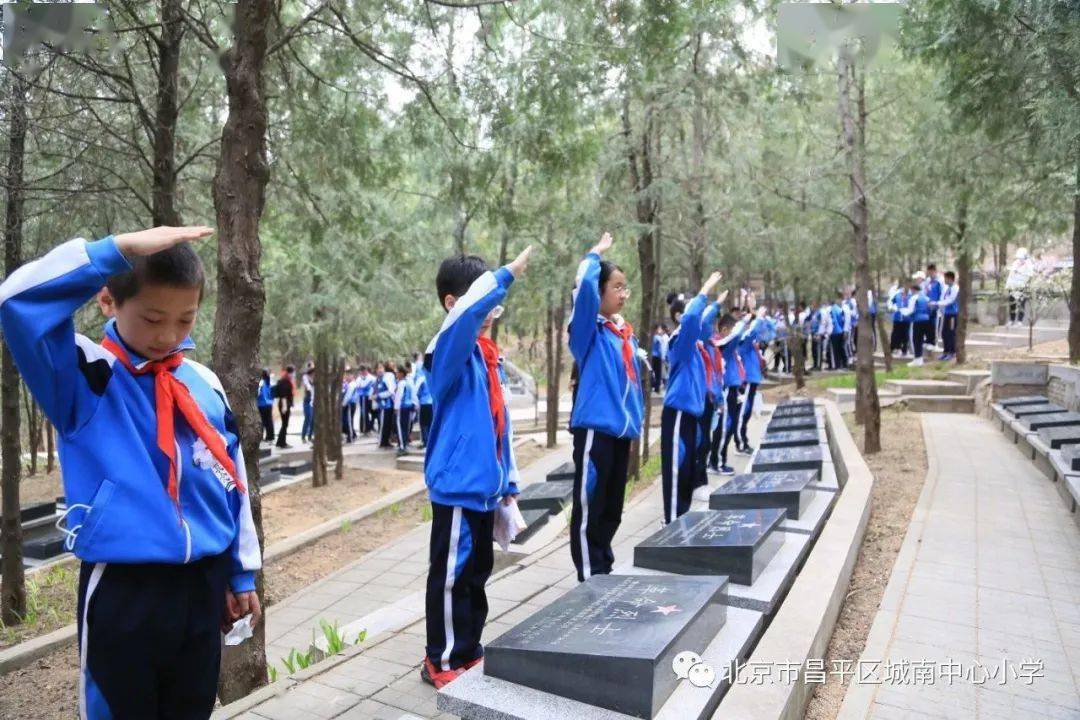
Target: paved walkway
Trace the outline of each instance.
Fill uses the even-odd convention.
[[[360,628],[368,632],[365,642],[275,685],[262,693],[218,711],[213,718],[241,718],[245,720],[411,720],[415,718],[447,719],[453,717],[436,711],[434,690],[418,678],[425,636],[423,597],[426,576],[429,527],[426,523],[332,576],[313,585],[270,609],[267,626],[268,660],[281,667],[278,658],[291,647],[306,648],[319,618],[340,621],[352,638]],[[497,553],[496,571],[488,585],[489,617],[484,636],[489,639],[498,636],[577,585],[566,530],[568,511],[552,520],[514,554]],[[627,561],[632,557],[633,547],[658,529],[662,507],[659,483],[654,483],[627,507],[614,546],[617,559]],[[545,481],[547,472],[565,462],[571,450],[568,445],[532,464],[522,473],[523,485]],[[755,441],[765,421],[756,418],[750,425],[751,441]],[[733,454],[735,469],[744,469],[748,458]],[[728,479],[712,476],[710,480],[714,486]]]
[[[1080,531],[1052,485],[988,420],[969,415],[923,414],[929,464],[928,477],[856,672],[868,672],[882,684],[852,682],[840,718],[974,718],[997,720],[1020,718],[1080,718]]]

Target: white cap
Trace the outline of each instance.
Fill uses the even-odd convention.
[[[1028,250],[1023,247],[1019,247],[1016,252],[1016,258],[1022,260],[1027,259],[1028,255]]]
[[[924,272],[920,270],[916,272],[913,276],[914,281],[915,280],[920,280],[918,281],[924,280],[926,276]]]

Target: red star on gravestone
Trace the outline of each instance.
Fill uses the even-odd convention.
[[[659,613],[667,616],[673,613],[677,612],[681,612],[681,610],[678,606],[674,605],[670,605],[668,606],[657,606],[653,613]]]

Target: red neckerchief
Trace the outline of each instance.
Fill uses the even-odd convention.
[[[714,375],[714,367],[711,352],[707,349],[702,341],[697,341],[697,348],[703,360],[705,376],[705,387],[708,394],[711,388]]]
[[[496,447],[497,455],[501,458],[502,444],[502,439],[506,426],[506,412],[502,389],[498,371],[500,353],[496,343],[488,337],[479,337],[478,341],[487,371],[489,398],[489,406],[493,417],[496,435]]]
[[[605,320],[604,327],[610,330],[623,341],[621,350],[624,367],[629,380],[636,382],[637,378],[633,348],[630,339],[633,335],[633,330],[631,325],[625,320],[621,329],[611,320]]]
[[[221,436],[208,420],[186,386],[172,373],[183,361],[183,352],[175,352],[162,360],[145,362],[140,369],[135,367],[125,349],[111,338],[106,336],[101,345],[109,351],[134,375],[153,374],[155,383],[155,401],[157,428],[157,445],[169,460],[168,494],[179,509],[179,494],[174,420],[176,411],[180,412],[190,427],[205,444],[215,459],[219,462],[242,493],[247,491],[239,478],[233,461],[229,456]]]

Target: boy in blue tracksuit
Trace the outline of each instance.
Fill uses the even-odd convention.
[[[907,305],[908,297],[908,290],[901,284],[894,289],[889,297],[888,307],[892,312],[892,326],[890,340],[890,352],[906,354],[908,350],[909,320],[903,315],[902,310]]]
[[[601,258],[612,245],[612,237],[606,232],[581,262],[577,272],[569,330],[569,347],[579,369],[578,394],[570,419],[575,470],[570,532],[570,552],[580,582],[594,575],[610,573],[614,560],[611,543],[621,522],[631,442],[641,436],[643,412],[642,386],[637,364],[638,346],[632,327],[619,315],[629,295],[626,276],[618,266]]]
[[[722,386],[721,375],[722,361],[712,339],[716,332],[716,321],[722,307],[722,300],[719,299],[708,305],[703,313],[699,344],[699,351],[703,361],[705,376],[703,387],[705,392],[703,410],[700,416],[696,444],[695,474],[693,484],[694,489],[708,485],[708,463],[712,442],[714,418],[717,414],[717,405],[722,402]]]
[[[736,451],[744,455],[751,455],[753,451],[748,442],[748,425],[755,402],[757,389],[763,379],[762,367],[763,363],[758,344],[768,331],[767,326],[768,320],[765,316],[765,308],[759,308],[755,317],[751,320],[738,340],[736,349],[745,374],[745,397],[742,402],[741,410],[735,432]]]
[[[425,448],[427,444],[433,415],[433,400],[428,379],[428,374],[423,365],[422,355],[418,358],[414,378],[414,388],[418,406],[421,441],[420,447]]]
[[[659,394],[663,381],[664,364],[667,348],[667,335],[666,328],[662,323],[656,325],[651,340],[650,363],[652,375],[651,381],[652,391]]]
[[[914,348],[914,359],[909,365],[914,366],[920,366],[924,364],[923,355],[924,346],[930,335],[930,302],[917,281],[911,284],[910,293],[906,306],[901,309],[901,314],[911,322],[912,332],[912,340]]]
[[[373,401],[376,406],[380,431],[379,448],[392,448],[391,440],[395,431],[393,403],[397,385],[392,364],[388,363],[379,363],[376,367],[376,379],[373,389]]]
[[[926,345],[937,346],[938,325],[940,321],[937,303],[942,299],[943,287],[937,275],[936,265],[932,263],[926,266],[926,277],[922,284],[923,291],[929,303],[929,324],[927,328]]]
[[[505,379],[500,352],[489,334],[491,326],[502,310],[500,304],[513,280],[525,271],[531,246],[508,265],[491,273],[482,259],[474,256],[454,256],[441,263],[436,280],[437,294],[447,316],[424,356],[433,400],[434,414],[423,468],[432,508],[430,560],[426,594],[426,651],[421,670],[422,679],[440,688],[483,659],[481,637],[488,610],[485,585],[493,566],[493,533],[496,506],[516,502],[518,474],[512,448],[513,436],[504,388]]]
[[[212,228],[162,228],[107,237],[99,241],[71,240],[16,271],[0,287],[0,313],[5,339],[25,381],[60,435],[59,450],[66,497],[67,547],[81,559],[77,615],[80,651],[80,716],[91,719],[172,717],[208,718],[214,706],[220,660],[220,626],[250,613],[256,622],[260,613],[254,578],[262,563],[246,490],[246,472],[235,420],[218,379],[208,368],[185,358],[203,287],[203,266],[187,241],[209,236]],[[71,316],[94,295],[108,320],[101,344],[76,333]]]
[[[407,377],[406,371],[403,366],[399,366],[396,371],[396,385],[393,403],[398,441],[398,455],[403,455],[407,452],[412,423],[412,416],[416,403],[416,399],[413,385]]]
[[[955,281],[955,273],[947,270],[944,274],[945,281],[940,298],[935,307],[941,313],[943,353],[938,360],[954,360],[956,349],[955,344],[959,307],[959,288]]]
[[[272,382],[268,369],[263,368],[262,372],[257,397],[257,406],[263,426],[264,437],[264,441],[272,443],[275,439],[275,434],[272,413],[273,404],[272,389]]]
[[[356,403],[359,417],[359,431],[361,435],[366,436],[370,434],[372,427],[372,417],[371,398],[375,380],[366,365],[361,365],[354,387],[354,399]]]
[[[746,317],[740,319],[717,344],[721,351],[723,362],[723,385],[725,408],[725,419],[723,435],[719,450],[719,466],[713,468],[723,475],[734,475],[734,470],[727,462],[727,452],[731,439],[736,436],[740,414],[740,390],[746,379],[746,374],[738,348],[739,341],[747,327]]]
[[[699,294],[686,304],[676,295],[670,295],[668,299],[672,320],[677,324],[669,345],[670,374],[664,400],[661,422],[661,444],[663,511],[663,523],[669,523],[689,511],[694,485],[697,457],[698,420],[704,410],[706,390],[706,370],[700,341],[702,317],[706,308],[707,296],[721,278],[720,272],[714,272],[705,283]]]
[[[346,369],[343,377],[341,393],[341,424],[346,444],[354,441],[356,437],[355,422],[356,403],[354,398],[355,392],[355,377],[350,369]]]
[[[847,358],[845,344],[845,329],[848,325],[842,305],[842,295],[838,294],[836,300],[829,308],[829,320],[830,324],[829,341],[829,349],[830,369],[847,369]]]

